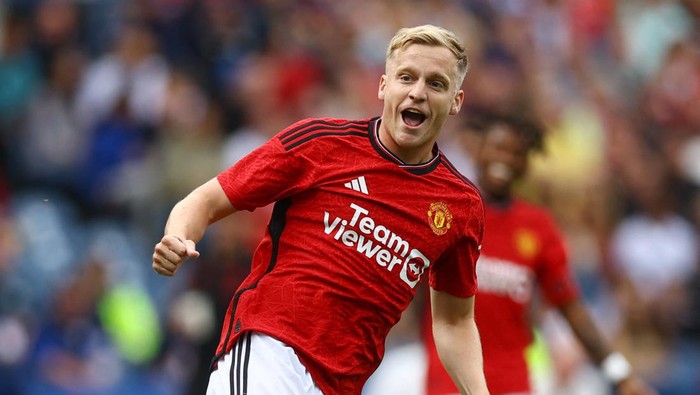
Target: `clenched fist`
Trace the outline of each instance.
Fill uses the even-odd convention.
[[[180,265],[186,260],[190,258],[196,258],[200,255],[195,246],[195,242],[191,240],[183,240],[175,236],[169,235],[165,235],[155,247],[153,257],[153,269],[159,274],[166,276],[173,276]]]

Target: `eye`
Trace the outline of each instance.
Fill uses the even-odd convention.
[[[403,75],[399,75],[399,80],[403,82],[408,82],[412,81],[412,79],[410,75],[406,74],[401,74]]]
[[[430,82],[430,86],[436,89],[442,90],[443,89],[447,86],[446,85],[443,81],[436,80],[434,80]]]

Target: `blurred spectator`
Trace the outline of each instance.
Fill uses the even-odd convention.
[[[669,393],[680,394],[693,394],[696,383],[678,375],[677,367],[683,364],[673,350],[677,347],[687,347],[679,343],[682,329],[693,314],[688,285],[700,266],[700,250],[697,231],[690,222],[675,212],[672,190],[669,190],[667,167],[654,154],[638,157],[635,164],[630,163],[627,180],[634,211],[622,218],[612,235],[611,246],[612,262],[617,270],[620,278],[618,289],[624,319],[618,340],[630,353],[632,359],[639,362],[640,368],[661,389],[668,388]],[[697,351],[687,348],[685,358],[696,359],[700,356]]]
[[[280,109],[276,80],[277,73],[281,65],[276,63],[273,55],[264,53],[249,57],[240,64],[238,73],[231,77],[231,82],[227,89],[227,93],[245,115],[240,124],[229,136],[225,138],[222,155],[221,169],[224,169],[266,141],[286,120]],[[257,97],[256,101],[248,100],[249,97]]]
[[[672,311],[674,307],[679,308],[683,306],[676,301],[669,304],[663,298],[672,297],[674,288],[681,287],[697,268],[700,257],[700,250],[697,233],[690,222],[676,213],[674,207],[673,195],[669,188],[667,168],[657,157],[646,155],[636,158],[637,162],[629,166],[629,172],[626,179],[634,207],[631,213],[622,218],[612,236],[611,249],[613,264],[622,272],[622,277],[630,280],[635,299],[631,306],[644,309],[652,309],[655,313],[645,312],[645,316],[670,313],[670,317],[659,319],[660,324],[671,324],[681,311]]]
[[[77,95],[77,104],[80,125],[83,129],[90,130],[116,111],[120,111],[138,126],[152,127],[161,121],[168,78],[168,65],[158,51],[156,39],[148,26],[134,22],[125,24],[117,37],[111,50],[93,61],[86,70]]]
[[[0,88],[0,142],[5,143],[7,139],[12,138],[16,124],[27,105],[34,90],[39,87],[41,74],[40,68],[41,64],[35,50],[31,45],[30,20],[27,15],[8,9],[3,25],[3,33],[0,37]],[[3,153],[2,157],[6,157],[7,153]]]
[[[624,39],[625,56],[627,64],[634,76],[644,80],[649,78],[656,73],[669,46],[688,35],[692,29],[692,21],[686,9],[678,1],[660,0],[624,0],[618,6],[619,18]]]
[[[122,180],[129,165],[143,161],[148,152],[148,130],[141,127],[129,116],[127,99],[122,96],[115,105],[112,113],[98,121],[88,132],[87,147],[88,151],[81,166],[82,171],[79,187],[84,198],[85,206],[93,213],[102,211],[108,213],[112,212],[121,213],[124,203],[121,199],[126,191],[122,189],[123,184]]]
[[[77,48],[63,48],[55,53],[48,64],[48,78],[32,98],[25,114],[22,125],[12,147],[15,158],[13,173],[16,185],[23,188],[29,188],[33,186],[49,186],[63,193],[76,195],[76,185],[85,151],[86,136],[77,123],[75,103],[75,94],[87,57]]]
[[[51,66],[57,53],[62,51],[66,48],[80,45],[81,34],[80,23],[80,13],[79,6],[76,2],[68,0],[45,0],[37,4],[33,16],[33,30],[32,41],[33,45],[40,57],[43,66]],[[81,72],[80,69],[75,72]]]
[[[117,385],[124,372],[117,352],[111,345],[95,314],[98,301],[104,291],[105,283],[104,268],[97,264],[87,263],[57,291],[51,309],[51,314],[46,321],[39,323],[37,336],[30,363],[35,374],[28,381],[27,394],[85,394],[99,392],[106,392]]]
[[[167,316],[166,327],[168,336],[165,340],[164,351],[158,362],[161,367],[162,377],[160,381],[170,387],[172,392],[195,395],[205,393],[209,375],[209,363],[216,344],[210,347],[212,338],[219,339],[216,335],[219,330],[215,316],[214,306],[210,297],[204,291],[190,290],[178,295],[172,303]]]
[[[223,133],[222,113],[217,103],[210,100],[193,80],[187,74],[173,73],[169,81],[163,121],[158,131],[160,161],[159,167],[165,170],[157,176],[161,181],[165,197],[171,201],[181,198],[185,194],[208,179],[221,169],[221,144]]]
[[[680,41],[669,46],[667,51],[661,59],[658,71],[651,78],[645,102],[645,106],[648,111],[649,117],[655,126],[667,129],[670,133],[685,135],[697,133],[697,129],[700,125],[700,118],[696,110],[700,102],[700,46],[696,43]]]

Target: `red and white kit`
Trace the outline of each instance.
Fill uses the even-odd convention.
[[[414,297],[417,283],[426,275],[432,288],[463,297],[472,296],[476,290],[476,266],[484,222],[484,212],[478,189],[452,167],[435,145],[433,160],[419,165],[406,165],[387,150],[378,139],[379,118],[353,121],[337,119],[307,119],[290,126],[217,177],[234,208],[247,211],[275,203],[266,233],[254,255],[250,274],[235,293],[228,309],[215,360],[227,353],[241,334],[251,331],[269,335],[292,348],[324,394],[360,394],[363,386],[383,358],[385,337]]]

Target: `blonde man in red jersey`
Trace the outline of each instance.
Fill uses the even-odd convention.
[[[210,224],[239,210],[252,210],[275,203],[266,234],[254,254],[251,272],[233,296],[226,315],[209,382],[208,395],[320,394],[359,395],[364,384],[383,358],[385,337],[415,295],[417,285],[425,276],[431,287],[434,334],[443,363],[462,394],[487,394],[479,338],[473,314],[477,259],[483,230],[483,206],[477,188],[454,169],[435,144],[445,119],[459,112],[465,95],[461,88],[468,64],[463,46],[452,32],[429,25],[399,30],[387,49],[386,70],[379,82],[378,97],[384,104],[381,117],[353,120],[322,118],[305,119],[292,125],[177,203],[169,216],[164,235],[153,251],[153,269],[161,275],[172,276],[186,259],[199,257],[196,245]]]

